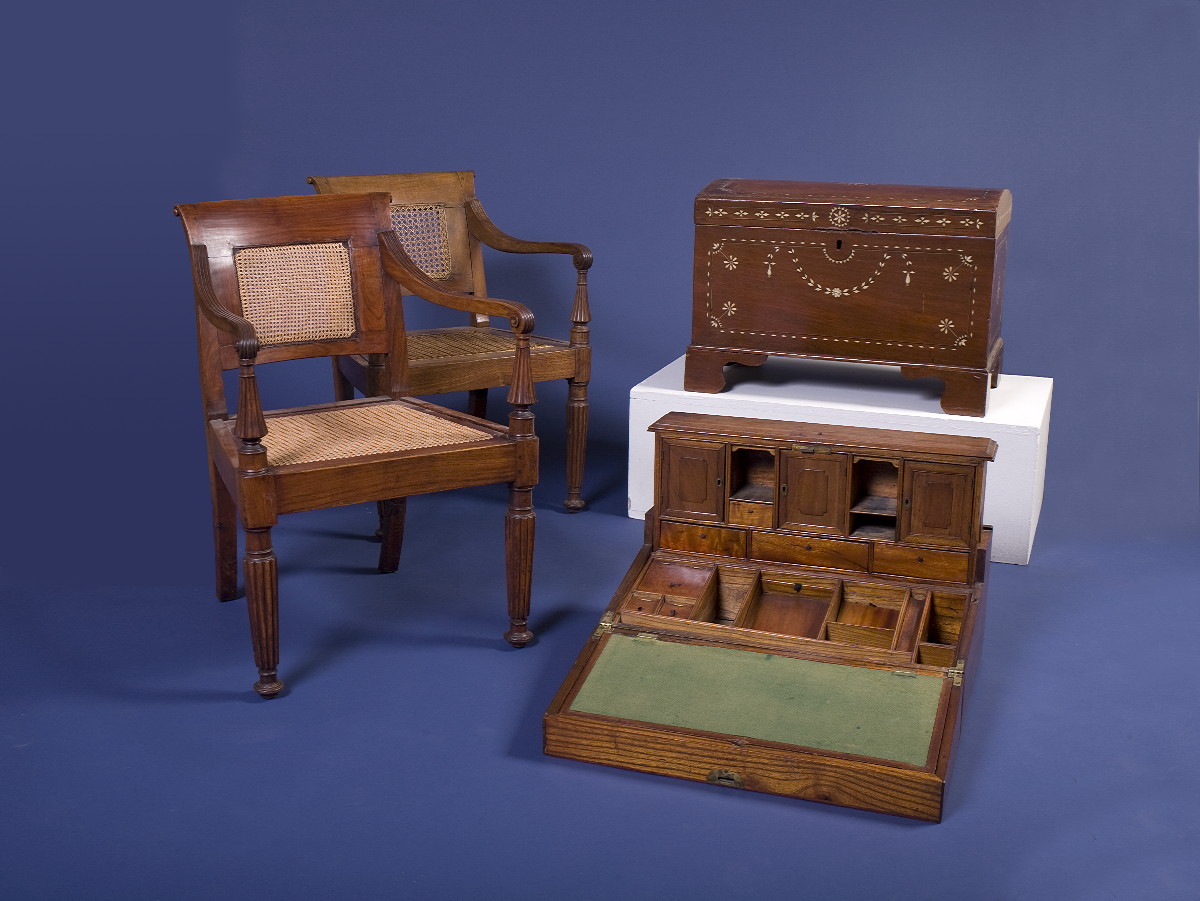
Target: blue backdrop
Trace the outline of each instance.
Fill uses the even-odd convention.
[[[401,897],[733,897],[1188,898],[1197,897],[1196,679],[1197,421],[1197,168],[1200,5],[1190,0],[1032,2],[458,3],[269,1],[184,7],[120,2],[69,10],[30,3],[7,13],[5,254],[10,539],[5,543],[0,832],[0,895],[14,898]],[[640,524],[624,520],[624,433],[628,388],[681,353],[689,337],[692,196],[713,178],[729,177],[1008,187],[1014,196],[1003,329],[1007,372],[1056,379],[1046,503],[1030,567],[996,566],[984,668],[966,722],[948,823],[936,827],[541,758],[538,718],[640,542]],[[247,703],[253,674],[241,605],[211,601],[210,544],[190,279],[175,203],[308,192],[305,175],[472,169],[493,220],[521,238],[584,241],[595,251],[590,512],[560,515],[562,387],[546,386],[538,413],[545,457],[533,623],[542,640],[523,653],[500,653],[499,494],[482,491],[448,502],[415,503],[400,574],[371,579],[368,508],[304,516],[276,531],[283,566],[284,672],[294,691],[274,704]],[[574,279],[567,260],[490,259],[489,291],[553,310],[540,325],[563,334]],[[326,398],[328,369],[301,365],[267,380],[270,405]]]

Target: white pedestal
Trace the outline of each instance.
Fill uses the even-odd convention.
[[[654,501],[654,442],[648,427],[666,413],[674,411],[993,438],[998,446],[996,460],[988,465],[983,520],[994,528],[992,561],[1023,564],[1029,561],[1042,502],[1052,387],[1052,379],[1001,374],[998,387],[989,391],[988,415],[980,418],[944,414],[939,407],[941,381],[932,379],[906,380],[895,367],[774,357],[761,367],[729,367],[726,371],[729,389],[718,394],[683,391],[683,356],[631,389],[629,428],[629,516],[642,519]]]

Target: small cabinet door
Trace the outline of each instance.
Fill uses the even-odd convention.
[[[818,530],[844,534],[847,527],[847,490],[848,454],[806,453],[794,451],[786,451],[782,453],[778,501],[778,527],[782,529]]]
[[[967,465],[915,462],[905,462],[903,470],[902,504],[899,540],[908,542],[959,547],[971,546],[977,536],[972,535],[972,525],[976,500],[976,467]]]
[[[660,515],[710,522],[723,521],[725,501],[725,447],[724,443],[684,440],[662,439],[659,496],[661,506]]]

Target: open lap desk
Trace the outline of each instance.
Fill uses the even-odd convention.
[[[935,821],[940,821],[954,740],[982,626],[991,531],[980,523],[985,466],[996,450],[990,439],[672,413],[651,426],[656,435],[656,507],[647,517],[647,539],[545,716],[545,751],[551,755]]]

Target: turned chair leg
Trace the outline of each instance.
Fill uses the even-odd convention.
[[[271,542],[271,528],[245,530],[246,551],[243,564],[251,634],[255,661],[260,677],[253,687],[263,698],[273,698],[285,687],[278,677],[279,645],[278,620],[278,579],[276,558]]]
[[[568,383],[567,420],[567,461],[566,465],[568,494],[563,506],[570,512],[578,512],[586,506],[581,494],[586,452],[589,407],[587,396],[588,382],[571,379]]]
[[[393,573],[398,569],[403,539],[406,513],[406,497],[378,501],[380,524],[379,534],[381,542],[378,568],[381,573]]]
[[[534,543],[535,515],[532,503],[532,489],[528,487],[522,488],[510,484],[510,500],[505,519],[505,546],[508,610],[510,627],[503,637],[514,647],[523,647],[534,637],[527,627],[530,605]]]
[[[232,496],[215,466],[210,459],[209,468],[213,521],[216,577],[216,594],[219,600],[228,601],[238,597],[238,574],[236,505]]]
[[[488,397],[488,389],[485,388],[481,389],[473,389],[468,392],[467,413],[481,419],[486,419],[486,413]]]

